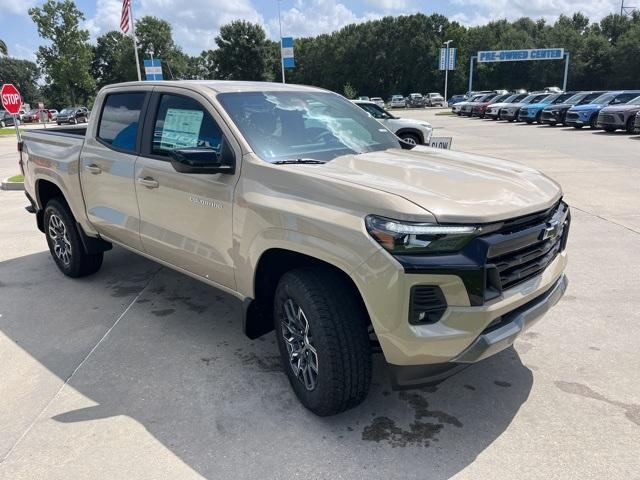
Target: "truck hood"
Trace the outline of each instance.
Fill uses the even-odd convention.
[[[554,181],[535,170],[523,165],[476,155],[419,146],[411,150],[394,149],[355,155],[345,155],[318,167],[318,174],[400,196],[432,213],[439,222],[486,223],[521,216],[551,207],[562,195],[560,186]]]

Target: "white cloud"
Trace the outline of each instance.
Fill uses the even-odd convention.
[[[466,12],[459,12],[451,17],[466,25],[476,25],[503,18],[511,20],[526,16],[536,19],[543,18],[548,21],[555,21],[561,14],[570,15],[577,12],[582,12],[592,21],[598,21],[606,15],[619,12],[620,0],[586,0],[578,2],[574,0],[452,0],[452,4],[465,7]]]
[[[37,58],[35,51],[28,47],[19,43],[15,43],[9,46],[9,53],[11,57],[34,61],[35,62]]]
[[[358,23],[379,18],[382,16],[374,13],[366,13],[360,17],[343,4],[334,0],[296,0],[295,6],[282,12],[282,30],[283,36],[291,36],[298,37],[313,36],[338,30],[348,24]],[[268,29],[271,37],[278,37],[278,18],[269,20]]]
[[[373,6],[386,12],[397,11],[401,11],[405,10],[409,8],[409,0],[366,0],[366,3],[370,4]]]
[[[175,42],[190,54],[196,54],[205,49],[212,48],[216,45],[214,40],[221,26],[237,19],[263,24],[263,18],[253,6],[250,0],[191,0],[180,3],[180,8],[176,8],[176,3],[172,0],[141,0],[133,2],[133,10],[134,18],[138,19],[147,15],[152,15],[165,20],[171,24]],[[96,15],[85,22],[85,28],[89,29],[93,38],[112,30],[119,30],[122,0],[97,0]]]
[[[27,15],[28,9],[35,5],[35,0],[0,0],[0,19],[4,16],[3,14],[23,15]]]

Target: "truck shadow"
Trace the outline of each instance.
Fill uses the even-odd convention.
[[[105,258],[104,270],[85,280],[64,279],[45,252],[0,263],[0,297],[11,301],[3,301],[0,331],[64,382],[136,296],[137,300],[71,379],[67,386],[86,397],[86,407],[68,409],[58,398],[36,424],[31,434],[50,435],[52,431],[71,439],[87,443],[86,452],[96,440],[83,423],[120,416],[129,416],[193,470],[208,478],[224,478],[221,472],[238,472],[236,478],[246,477],[248,469],[263,478],[289,478],[315,470],[314,478],[449,478],[467,466],[505,431],[529,395],[533,379],[532,372],[524,366],[515,350],[509,349],[435,387],[397,392],[391,391],[382,359],[376,355],[371,393],[363,405],[332,418],[318,418],[301,407],[291,391],[281,365],[273,332],[253,342],[240,332],[240,303],[230,296],[122,250],[116,249]],[[42,409],[51,397],[35,380],[30,396],[42,398]],[[24,430],[20,430],[9,444],[0,443],[0,459]],[[25,427],[37,416],[26,410],[15,414],[24,416]],[[47,462],[36,452],[29,452],[30,463]]]

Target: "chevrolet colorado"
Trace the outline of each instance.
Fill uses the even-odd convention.
[[[88,126],[24,131],[20,157],[30,207],[58,268],[68,277],[83,277],[99,270],[105,253],[114,243],[236,296],[243,304],[243,329],[253,339],[274,329],[284,368],[294,392],[306,407],[318,415],[331,415],[359,404],[369,392],[373,351],[381,351],[389,366],[394,387],[406,388],[440,380],[506,348],[560,299],[566,288],[566,246],[570,216],[559,185],[530,167],[499,160],[405,143],[360,108],[337,94],[311,87],[255,82],[203,81],[125,82],[100,90]]]

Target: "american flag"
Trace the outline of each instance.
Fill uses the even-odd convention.
[[[130,25],[130,12],[131,0],[123,0],[120,27],[123,33],[126,34],[128,33]]]

